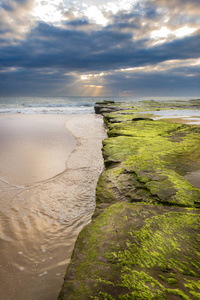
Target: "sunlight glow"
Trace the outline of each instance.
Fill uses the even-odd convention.
[[[62,8],[63,1],[61,0],[50,0],[46,1],[40,0],[36,0],[35,2],[35,6],[33,11],[32,14],[36,19],[41,20],[48,23],[61,23],[62,19],[63,19],[62,12],[60,8],[61,6]]]
[[[183,37],[189,35],[193,33],[198,29],[194,28],[189,28],[188,26],[184,26],[184,27],[178,29],[173,33],[178,37]]]
[[[16,67],[7,67],[7,68],[0,70],[0,74],[1,73],[14,72],[18,70]]]
[[[165,26],[164,25],[161,29],[153,31],[152,30],[151,37],[151,38],[158,40],[152,45],[160,44],[166,42],[167,40],[166,38],[170,36],[173,40],[173,36],[180,38],[193,34],[197,29],[198,28],[191,28],[187,26],[185,26],[181,28],[177,29],[173,31],[169,29]]]
[[[147,72],[145,73],[152,72],[163,72],[167,71],[171,69],[178,68],[183,68],[189,66],[195,66],[200,65],[200,58],[196,59],[178,60],[169,60],[161,63],[155,66],[149,65],[148,65],[144,67],[140,67],[124,69],[120,69],[115,72],[133,72],[131,73],[138,72]],[[195,74],[193,74],[189,76],[195,76]],[[190,75],[185,75],[188,76]]]
[[[100,77],[105,75],[105,73],[104,72],[100,72],[102,73],[95,74],[81,75],[81,80],[87,80],[92,77]]]
[[[85,87],[89,87],[102,88],[104,86],[91,85],[85,85]]]
[[[85,75],[81,75],[81,80],[87,80],[89,78]]]
[[[168,36],[171,32],[166,26],[162,26],[164,27],[161,27],[161,29],[153,31],[152,30],[151,37],[154,39],[164,38]]]
[[[124,68],[118,69],[114,71],[110,71],[104,72],[97,74],[82,75],[81,78],[83,80],[88,80],[88,84],[83,85],[89,89],[93,88],[98,89],[103,88],[103,86],[93,84],[93,80],[95,77],[102,76],[106,76],[113,75],[116,73],[130,73],[134,74],[141,73],[150,73],[165,72],[176,68],[176,69],[180,68],[180,72],[182,68],[194,66],[199,66],[200,64],[200,58],[196,59],[177,60],[168,60],[160,63],[156,65],[150,65],[139,67],[128,68]],[[197,74],[193,73],[185,73],[185,76],[197,76]]]
[[[140,67],[126,68],[118,69],[112,72],[110,71],[102,73],[104,74],[104,76],[112,75],[115,73],[140,73],[146,73],[159,72],[163,72],[167,71],[171,69],[178,68],[182,68],[191,66],[195,66],[200,65],[200,58],[196,59],[177,60],[168,60],[160,63],[154,66],[150,65]],[[195,76],[197,75],[192,73],[187,75],[185,76]]]
[[[84,87],[82,89],[82,94],[86,96],[87,95],[89,95],[95,97],[103,95],[104,92],[103,87],[104,86],[96,85],[84,85]]]
[[[104,16],[100,10],[101,9],[99,9],[95,6],[91,6],[87,8],[85,12],[84,12],[86,16],[90,19],[91,19],[96,23],[100,25],[106,26],[108,22],[108,21]]]
[[[133,67],[135,68],[131,68],[121,69],[118,71],[122,72],[126,72],[133,71],[142,70],[146,67]]]

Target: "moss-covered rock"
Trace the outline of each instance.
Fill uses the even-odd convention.
[[[155,101],[149,101],[138,105],[110,103],[98,103],[98,108],[108,106],[112,107],[109,113],[104,113],[104,120],[108,127],[108,138],[103,141],[103,155],[105,163],[105,169],[99,178],[96,191],[96,209],[94,213],[92,223],[81,232],[75,246],[71,262],[67,270],[63,286],[58,299],[92,299],[96,300],[107,299],[136,299],[147,300],[152,299],[191,300],[200,299],[200,219],[199,215],[200,197],[200,190],[196,188],[183,177],[188,172],[200,169],[200,128],[161,120],[152,122],[150,114],[146,113],[152,105],[156,109],[165,109],[164,105]],[[185,102],[185,107],[194,107],[200,104],[198,100]],[[181,108],[181,102],[167,103],[167,108]]]
[[[108,208],[89,225],[80,234],[74,250],[73,259],[67,271],[63,288],[64,295],[59,299],[164,299],[198,299],[193,297],[191,292],[195,291],[198,296],[200,291],[196,286],[197,281],[200,275],[199,229],[200,221],[199,215],[197,210],[193,210],[181,208],[139,204],[132,204],[124,202],[119,202],[112,205]],[[173,298],[175,294],[178,298]],[[194,285],[194,289],[190,287]]]
[[[107,169],[100,177],[97,189],[97,197],[101,202],[116,199],[127,199],[128,194],[131,201],[137,200],[141,193],[143,201],[153,203],[162,203],[166,205],[198,206],[200,202],[200,191],[192,186],[183,176],[189,171],[200,168],[199,160],[200,154],[200,127],[196,128],[183,124],[170,123],[161,121],[141,120],[136,122],[132,122],[128,121],[123,123],[109,124],[108,138],[103,143],[103,155]]]

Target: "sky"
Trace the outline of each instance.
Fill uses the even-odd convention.
[[[134,96],[165,97],[182,96],[200,97],[200,0],[192,0],[97,0],[0,0],[0,96],[110,96],[129,97]]]

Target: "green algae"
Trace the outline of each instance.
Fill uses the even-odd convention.
[[[114,167],[119,166],[124,173],[124,170],[137,176],[138,182],[143,183],[143,189],[148,190],[151,195],[144,200],[155,200],[166,205],[196,206],[200,201],[200,192],[191,185],[187,180],[183,178],[183,175],[199,166],[200,128],[193,128],[187,125],[183,124],[168,123],[163,121],[155,121],[143,120],[136,122],[129,122],[110,125],[108,133],[109,138],[104,140],[103,145],[103,154],[106,166],[112,168],[115,175]],[[104,191],[109,189],[104,181]],[[113,195],[113,190],[110,184],[110,190]],[[120,186],[114,185],[118,188]]]
[[[191,288],[196,282],[196,277],[200,276],[197,250],[198,252],[198,242],[196,238],[199,234],[200,219],[197,210],[187,210],[183,208],[169,208],[152,205],[141,205],[122,202],[112,205],[108,208],[87,227],[80,234],[75,248],[73,260],[69,268],[63,290],[67,289],[67,297],[62,299],[98,299],[170,299],[170,295],[179,295],[181,299],[191,299],[189,290],[197,293],[195,288]],[[185,290],[180,289],[186,275],[188,281],[184,284],[188,285]],[[165,282],[160,278],[160,275],[167,277]],[[72,272],[73,278],[69,277]],[[195,266],[191,263],[195,261]]]
[[[184,283],[184,286],[188,289],[189,293],[193,296],[195,300],[199,300],[200,298],[200,280],[196,281],[186,280],[186,283]]]
[[[183,102],[175,101],[168,103],[152,101],[145,102],[134,105],[128,105],[108,103],[111,108],[116,107],[116,112],[104,113],[104,120],[108,127],[108,138],[103,141],[103,155],[106,168],[99,178],[96,191],[96,207],[93,217],[92,223],[82,230],[76,243],[71,262],[67,270],[64,283],[58,299],[92,299],[96,300],[107,299],[162,299],[183,299],[187,300],[200,299],[200,262],[199,258],[200,232],[200,221],[198,208],[200,200],[200,190],[191,185],[183,176],[189,172],[200,169],[200,128],[164,121],[154,121],[140,118],[149,118],[148,110],[182,108]],[[185,108],[191,108],[200,106],[200,101],[195,100],[183,103]]]

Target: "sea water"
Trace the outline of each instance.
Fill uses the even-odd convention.
[[[95,102],[106,100],[118,101],[123,102],[131,102],[147,100],[164,101],[172,100],[179,101],[187,101],[193,98],[189,97],[129,97],[19,97],[4,97],[0,96],[0,113],[40,113],[45,114],[49,113],[54,114],[77,114],[94,113],[94,106]]]

